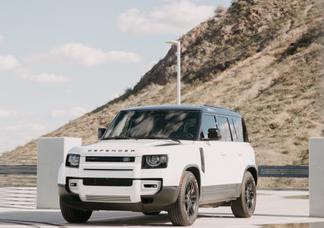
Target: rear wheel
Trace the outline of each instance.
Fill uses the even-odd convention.
[[[198,183],[194,175],[190,172],[186,171],[183,176],[179,188],[179,193],[177,201],[174,203],[168,212],[171,222],[175,225],[184,226],[188,226],[194,223],[198,215],[199,201],[199,190]]]
[[[91,217],[92,211],[86,210],[81,210],[73,208],[70,207],[63,203],[61,199],[60,200],[60,207],[62,215],[67,222],[72,223],[83,223],[87,222],[90,217]]]
[[[232,211],[235,216],[236,217],[243,218],[247,218],[252,216],[255,210],[256,202],[256,186],[255,181],[251,173],[250,172],[246,172],[244,176],[243,181],[241,188],[241,196],[237,199],[231,203],[231,207]]]

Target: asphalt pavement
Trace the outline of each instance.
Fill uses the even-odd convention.
[[[172,226],[167,217],[167,213],[163,213],[158,216],[146,216],[140,213],[131,212],[105,211],[94,212],[88,223],[83,225],[75,224],[68,224],[62,217],[59,210],[43,210],[35,209],[36,192],[36,188],[0,188],[0,227],[51,227],[55,226],[72,227],[126,227],[161,227]],[[229,207],[209,208],[200,208],[198,218],[192,227],[243,227],[263,227],[268,228],[287,227],[291,228],[295,227],[302,228],[324,228],[324,218],[312,218],[308,217],[309,209],[308,191],[272,191],[260,190],[258,192],[257,205],[255,214],[252,218],[244,219],[234,218]],[[275,226],[274,224],[280,224]]]

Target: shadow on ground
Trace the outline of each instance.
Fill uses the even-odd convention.
[[[68,224],[63,218],[60,211],[14,211],[10,212],[4,212],[0,213],[0,225],[9,225],[40,226],[58,226],[62,227],[69,226],[99,226],[97,227],[106,226],[158,226],[163,227],[168,226],[172,226],[171,222],[170,222],[166,213],[156,216],[145,216],[140,213],[130,212],[120,212],[116,211],[106,212],[95,212],[90,220],[85,224]],[[320,228],[324,227],[324,223],[302,223],[300,224],[286,224],[260,225],[264,228]],[[206,218],[233,219],[233,215],[229,213],[200,213],[198,220]],[[255,214],[254,217],[291,217],[302,218],[305,216],[299,216],[272,214]]]
[[[41,225],[70,226],[126,226],[172,226],[171,222],[170,222],[166,213],[156,216],[145,216],[140,213],[126,212],[95,212],[90,220],[85,224],[68,224],[63,218],[59,211],[17,211],[13,212],[5,212],[0,214],[0,224],[28,225],[32,225],[36,224]],[[233,215],[229,214],[221,213],[214,214],[210,213],[201,213],[198,218],[233,218]]]

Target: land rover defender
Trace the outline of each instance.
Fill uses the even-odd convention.
[[[251,217],[256,207],[256,187],[258,179],[254,150],[249,143],[247,130],[244,120],[239,113],[224,108],[205,105],[160,105],[130,108],[120,111],[107,128],[98,129],[98,143],[72,148],[68,153],[60,168],[58,180],[61,212],[63,216],[68,222],[77,223],[87,222],[94,210],[120,210],[142,212],[146,215],[157,215],[162,211],[167,211],[171,222],[175,225],[191,225],[198,216],[198,208],[206,205],[213,206],[230,206],[234,215],[238,217]]]

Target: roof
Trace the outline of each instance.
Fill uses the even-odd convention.
[[[178,110],[195,111],[212,112],[225,115],[229,115],[238,117],[242,117],[239,113],[227,108],[214,106],[208,105],[201,105],[183,104],[179,105],[173,104],[165,104],[161,105],[141,106],[127,108],[122,110],[129,110],[127,111],[134,110]]]

